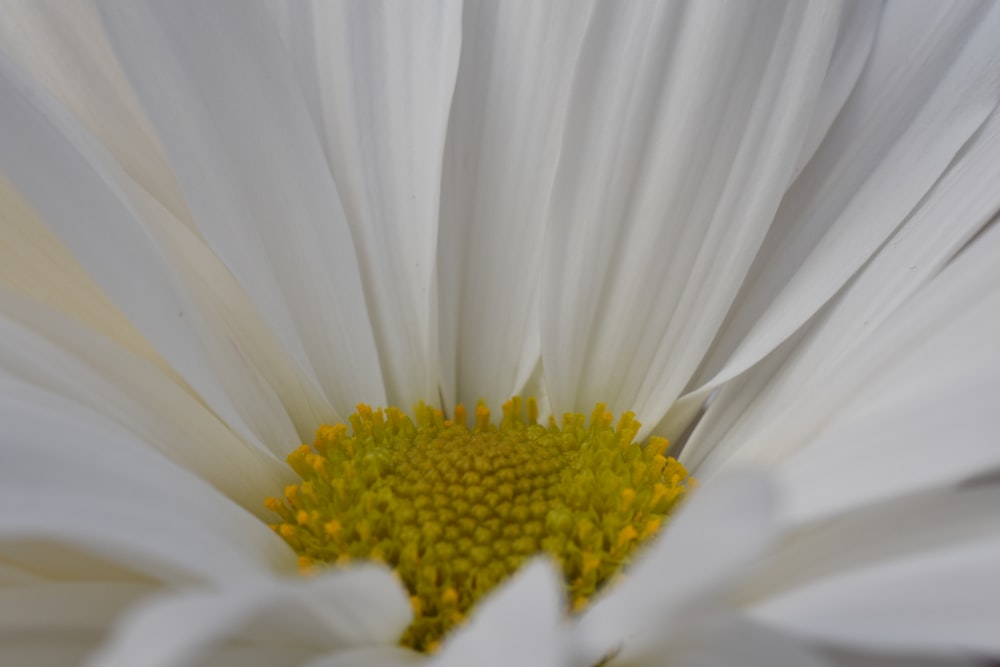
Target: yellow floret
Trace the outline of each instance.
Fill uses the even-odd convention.
[[[361,404],[346,424],[324,425],[318,429],[313,447],[301,446],[288,457],[303,482],[284,488],[284,499],[269,498],[264,505],[282,519],[273,528],[298,552],[301,571],[312,572],[320,564],[344,565],[363,560],[386,562],[409,591],[414,620],[401,641],[408,646],[432,653],[445,633],[466,618],[472,606],[536,553],[548,552],[562,567],[572,608],[579,609],[614,577],[638,545],[656,533],[693,483],[680,463],[665,456],[667,441],[653,437],[645,448],[634,443],[641,424],[625,412],[616,423],[604,404],[597,404],[588,421],[583,415],[569,414],[540,426],[537,401],[515,397],[504,404],[499,425],[492,424],[490,410],[481,402],[475,409],[475,424],[469,429],[465,407],[457,406],[450,421],[440,410],[421,404],[415,407],[413,420],[396,408],[376,409]]]

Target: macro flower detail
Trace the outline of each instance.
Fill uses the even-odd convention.
[[[1000,187],[1000,3],[989,0],[342,0],[0,0],[0,663],[5,667],[596,667],[963,665],[1000,660],[1000,483]]]
[[[476,603],[538,553],[548,554],[559,563],[573,607],[578,610],[617,573],[635,548],[657,533],[692,482],[679,462],[662,456],[668,442],[655,437],[643,448],[634,443],[640,424],[627,412],[615,423],[603,405],[597,405],[588,422],[583,415],[564,414],[560,425],[551,417],[548,426],[539,424],[536,400],[516,397],[505,404],[499,425],[493,424],[485,404],[477,407],[472,428],[467,427],[465,407],[457,406],[454,420],[444,420],[442,411],[418,404],[413,420],[396,408],[373,410],[363,404],[351,418],[352,433],[344,424],[320,427],[312,449],[303,445],[289,456],[289,463],[304,481],[286,488],[284,500],[269,498],[267,506],[284,520],[272,526],[300,555],[300,566],[306,570],[326,562],[342,565],[369,560],[388,564],[407,586],[415,618],[401,641],[417,649],[435,649],[446,632],[462,621]]]

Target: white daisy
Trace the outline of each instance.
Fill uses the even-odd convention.
[[[1000,205],[1000,6],[990,3],[567,2],[563,3],[42,3],[3,2],[0,25],[0,660],[5,665],[284,665],[907,664],[1000,657],[1000,524],[996,515],[1000,376],[1000,230],[992,223]],[[413,591],[400,563],[358,562],[301,576],[296,567],[327,553],[296,542],[297,513],[279,517],[264,502],[285,492],[289,511],[307,483],[284,461],[322,425],[346,422],[360,403],[407,408],[421,401],[455,418],[459,403],[498,405],[517,394],[538,396],[542,413],[635,411],[640,442],[664,435],[703,486],[618,576],[570,601],[555,560],[531,559],[483,598],[430,655],[404,646],[423,605],[465,598],[468,590]],[[626,506],[642,494],[634,471],[607,482]],[[633,547],[647,519],[619,534]]]

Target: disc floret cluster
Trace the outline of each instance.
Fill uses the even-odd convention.
[[[644,447],[634,443],[640,425],[628,411],[616,422],[600,403],[588,419],[577,413],[540,425],[536,401],[516,397],[505,403],[500,424],[494,424],[485,405],[478,405],[470,427],[465,409],[459,405],[450,421],[440,411],[420,403],[412,419],[397,408],[374,409],[361,404],[348,425],[321,426],[312,447],[301,445],[287,460],[303,481],[287,487],[283,498],[269,498],[266,505],[281,518],[273,527],[299,555],[301,569],[308,571],[325,564],[345,565],[357,561],[382,561],[394,570],[410,593],[414,619],[402,642],[419,650],[433,650],[443,635],[466,617],[473,605],[534,555],[547,552],[562,568],[570,601],[577,610],[614,577],[638,545],[658,531],[694,482],[680,463],[663,455],[668,442],[654,436]]]

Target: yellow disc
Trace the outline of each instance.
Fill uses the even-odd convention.
[[[392,567],[410,592],[414,620],[401,642],[418,650],[431,650],[448,630],[462,621],[474,604],[535,554],[548,553],[562,566],[570,602],[577,610],[616,574],[638,544],[655,534],[694,481],[678,461],[664,456],[667,441],[654,437],[643,447],[633,441],[640,427],[632,413],[624,413],[616,424],[600,403],[587,421],[582,414],[566,414],[560,424],[539,425],[536,402],[515,397],[505,404],[499,425],[492,424],[489,410],[480,403],[471,429],[463,406],[456,407],[454,421],[445,420],[440,411],[421,404],[414,409],[415,421],[396,408],[375,409],[361,404],[347,425],[321,426],[312,447],[300,446],[287,460],[303,481],[285,488],[284,499],[267,498],[266,506],[282,518],[273,527],[300,556],[300,567],[308,571],[327,562],[338,565],[375,560]]]

